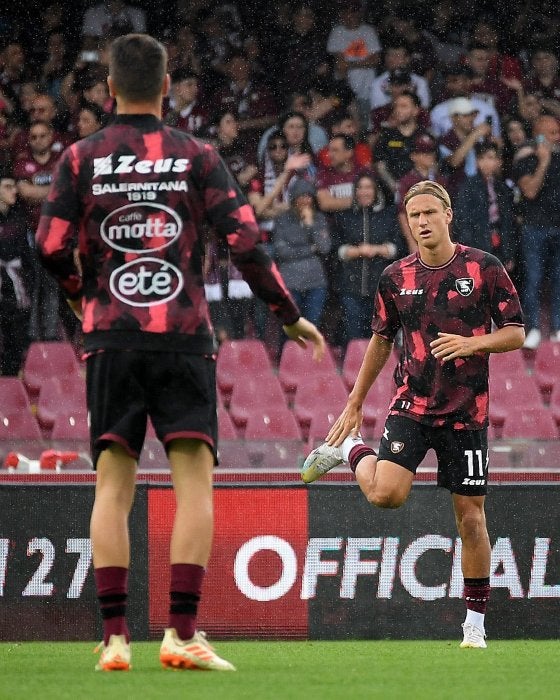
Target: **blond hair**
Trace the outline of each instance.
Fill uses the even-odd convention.
[[[404,198],[403,203],[405,207],[413,197],[424,194],[431,195],[441,201],[445,209],[451,208],[451,202],[450,197],[446,189],[436,182],[429,180],[424,180],[413,185],[407,192]]]

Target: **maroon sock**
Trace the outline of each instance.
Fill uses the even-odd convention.
[[[482,614],[485,614],[490,594],[490,584],[489,577],[484,578],[464,578],[464,596],[467,608]]]
[[[348,461],[351,469],[353,473],[355,473],[357,466],[361,459],[369,455],[376,456],[376,452],[371,448],[364,444],[359,444],[352,448],[349,454]]]
[[[169,627],[175,628],[178,636],[181,640],[188,640],[192,638],[196,629],[196,620],[203,579],[205,574],[205,567],[193,564],[171,564],[171,571],[169,622]]]
[[[103,642],[108,645],[110,635],[125,635],[127,642],[131,641],[126,621],[126,608],[128,585],[128,568],[122,567],[102,567],[94,570],[97,593],[103,620]]]

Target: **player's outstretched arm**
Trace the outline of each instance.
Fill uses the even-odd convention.
[[[368,392],[388,359],[392,349],[392,343],[379,335],[374,334],[368,345],[356,382],[350,394],[345,408],[333,425],[327,436],[326,440],[330,446],[339,446],[349,434],[356,435],[360,430],[363,418],[362,411],[362,406]]]
[[[523,326],[509,325],[488,334],[478,336],[466,337],[456,334],[438,333],[438,338],[430,343],[432,355],[444,362],[460,357],[467,357],[477,353],[499,353],[506,352],[520,348],[523,344],[525,337]]]
[[[313,359],[320,362],[324,356],[326,347],[325,340],[323,336],[314,324],[301,316],[295,323],[283,326],[284,331],[288,337],[296,342],[304,349],[307,345],[307,341],[311,341],[313,345]]]

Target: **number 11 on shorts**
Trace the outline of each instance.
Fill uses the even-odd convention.
[[[475,477],[475,462],[476,461],[478,465],[478,475],[476,475],[480,477],[484,477],[484,468],[486,465],[483,461],[483,457],[482,450],[478,449],[476,450],[465,450],[464,453],[467,458],[467,463],[468,477]],[[486,455],[486,464],[488,461],[488,455]]]

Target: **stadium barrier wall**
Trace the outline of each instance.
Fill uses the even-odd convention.
[[[371,639],[457,638],[464,615],[460,562],[461,552],[448,493],[430,484],[416,484],[407,503],[395,512],[371,508],[353,483],[326,483],[306,487],[282,483],[242,484],[218,484],[215,493],[216,526],[213,553],[206,578],[199,625],[215,638]],[[0,489],[0,640],[98,640],[101,630],[95,595],[88,530],[93,494],[92,484],[24,485],[1,484]],[[490,638],[557,638],[560,591],[560,536],[557,519],[558,483],[497,484],[488,499],[487,514],[492,543],[491,598],[487,628]],[[166,624],[168,603],[168,547],[174,502],[168,485],[139,484],[131,521],[133,548],[130,580],[129,621],[134,639],[157,638]]]

